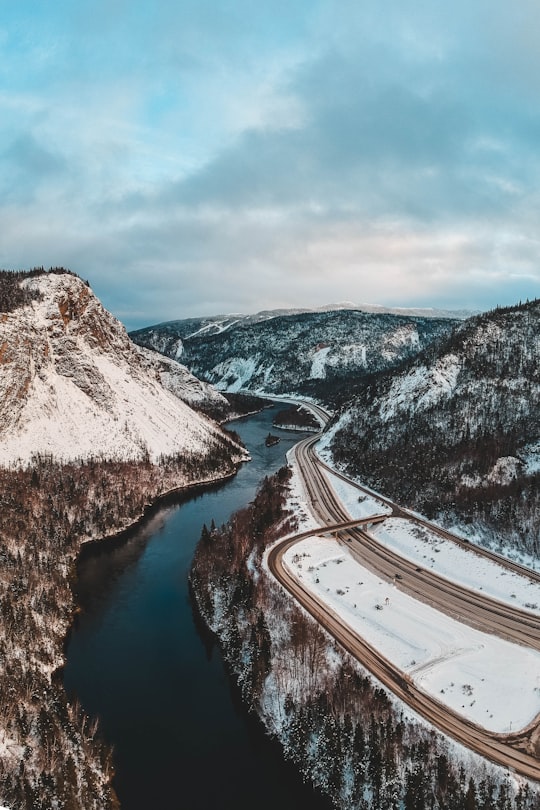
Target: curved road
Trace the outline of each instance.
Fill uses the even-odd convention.
[[[350,550],[360,563],[387,580],[393,580],[396,574],[403,578],[395,580],[395,585],[412,596],[461,621],[478,629],[540,651],[540,617],[524,610],[502,603],[479,592],[469,590],[399,555],[391,549],[380,544],[364,530],[351,528],[347,533],[340,533],[340,539],[348,543]],[[296,461],[312,506],[313,511],[322,525],[347,521],[348,514],[335,494],[321,468],[321,463],[315,454],[314,448],[317,438],[310,437],[297,445],[295,449]],[[423,520],[418,521],[389,500],[376,497],[392,509],[392,515],[401,517],[431,528],[432,524]],[[470,553],[483,554],[481,549],[472,551],[468,544],[460,544]],[[531,571],[530,578],[540,581],[540,575]],[[514,571],[516,566],[508,560],[507,569]],[[504,558],[497,558],[497,562],[505,566]],[[450,533],[445,533],[446,538],[454,539]],[[489,553],[483,556],[492,558]]]
[[[540,651],[540,618],[460,586],[416,565],[380,544],[361,528],[369,519],[353,521],[333,491],[324,472],[325,468],[337,474],[316,456],[314,447],[320,436],[314,435],[300,442],[294,449],[296,461],[313,514],[321,525],[322,533],[331,531],[345,544],[361,564],[387,579],[392,579],[401,590],[447,614],[474,627]],[[320,534],[321,530],[306,532],[278,543],[268,554],[268,565],[273,574],[306,609],[352,654],[386,686],[420,715],[462,744],[494,762],[534,780],[540,781],[540,715],[526,728],[508,735],[491,732],[469,721],[415,686],[412,680],[352,630],[321,600],[302,585],[283,565],[283,554],[299,540],[314,534]],[[471,549],[465,542],[367,489],[354,484],[360,490],[375,497],[389,507],[392,515],[411,520],[446,538],[459,543],[471,553],[478,553],[520,573],[525,569],[482,549]],[[324,425],[329,416],[323,409],[309,404]],[[540,575],[526,569],[527,576],[540,582]],[[402,579],[393,579],[396,572]],[[349,483],[355,483],[340,475]]]

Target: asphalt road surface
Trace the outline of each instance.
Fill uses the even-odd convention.
[[[324,473],[326,465],[317,457],[314,447],[319,437],[313,436],[300,442],[295,449],[295,459],[313,515],[321,525],[321,531],[303,532],[276,545],[269,554],[268,563],[273,574],[302,605],[364,666],[382,683],[414,710],[442,731],[467,747],[496,763],[534,780],[540,781],[540,714],[529,726],[514,733],[502,734],[491,732],[469,721],[415,686],[412,680],[345,624],[340,617],[321,600],[302,585],[283,565],[283,555],[287,549],[306,536],[331,532],[346,545],[360,564],[389,580],[403,591],[464,623],[519,644],[540,650],[540,618],[449,581],[430,570],[425,570],[380,544],[369,534],[368,523],[383,520],[384,516],[353,521],[331,487]],[[462,545],[468,553],[483,555],[514,571],[518,571],[540,582],[540,575],[482,549],[474,548],[459,538],[400,507],[391,501],[355,484],[359,490],[376,497],[391,509],[392,515],[416,522],[445,538]],[[328,413],[316,406],[310,406],[324,424],[328,419]]]

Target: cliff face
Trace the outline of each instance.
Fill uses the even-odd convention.
[[[34,296],[23,305],[0,315],[0,464],[27,463],[35,453],[51,455],[61,462],[92,457],[125,461],[179,454],[204,455],[228,441],[218,427],[202,416],[193,412],[178,396],[192,400],[211,394],[197,390],[196,381],[175,368],[163,369],[156,358],[141,355],[118,320],[104,308],[88,286],[80,279],[70,274],[51,273],[23,279],[19,284]]]

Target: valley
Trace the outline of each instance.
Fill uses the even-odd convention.
[[[453,739],[502,768],[502,772],[540,780],[539,622],[540,578],[536,570],[538,549],[536,445],[539,439],[537,402],[538,346],[538,301],[470,318],[395,365],[349,378],[348,401],[319,387],[317,399],[337,411],[334,417],[310,399],[324,431],[301,442],[288,459],[302,482],[287,506],[294,515],[305,514],[297,532],[272,547],[266,559],[270,572],[334,638],[411,709]],[[316,376],[323,379],[331,346],[317,343],[308,375],[300,367],[295,390],[306,392]],[[217,385],[257,389],[257,364],[251,364],[247,376],[227,379]],[[437,518],[435,523],[419,514],[418,507]]]
[[[540,2],[470,2],[173,0],[3,2],[1,20],[0,243],[0,810],[540,810],[540,105]]]
[[[329,810],[331,805],[312,790],[291,763],[284,762],[279,742],[268,737],[255,715],[242,705],[241,691],[232,680],[212,635],[206,630],[194,604],[187,578],[204,523],[211,529],[212,518],[219,525],[230,521],[235,512],[253,499],[260,481],[283,465],[286,452],[297,440],[297,435],[280,430],[281,443],[267,449],[264,443],[275,410],[266,410],[233,423],[253,459],[228,480],[160,504],[119,543],[103,541],[85,549],[78,564],[77,601],[81,607],[67,645],[63,682],[70,697],[76,695],[89,714],[100,717],[100,736],[114,745],[114,788],[124,810],[146,810],[150,807],[201,810],[219,806],[220,810],[249,810],[255,799],[262,810],[295,810],[306,805],[315,810]]]
[[[378,808],[406,799],[398,781],[426,804],[430,789],[443,809],[448,779],[456,796],[465,797],[465,785],[456,783],[459,768],[481,787],[480,778],[525,810],[537,810],[540,742],[538,517],[538,301],[464,320],[453,313],[366,312],[355,308],[269,313],[247,318],[172,323],[139,332],[137,346],[81,279],[62,268],[0,275],[4,311],[1,322],[0,493],[2,501],[0,572],[2,677],[5,688],[0,713],[2,800],[12,806],[116,808],[112,746],[122,729],[104,726],[106,744],[85,712],[103,714],[98,701],[79,705],[76,684],[69,700],[61,687],[62,647],[74,615],[73,575],[81,546],[130,529],[159,499],[233,478],[242,464],[257,456],[257,475],[288,446],[288,467],[263,480],[259,494],[221,527],[204,528],[194,557],[183,560],[202,619],[218,638],[243,700],[308,778],[326,794],[339,784],[337,807],[356,806],[363,792]],[[267,432],[248,454],[238,435],[214,421],[269,407],[260,394],[273,394],[276,409],[259,417]],[[416,758],[429,775],[424,786],[415,783]],[[152,786],[146,783],[146,804],[152,801]],[[295,445],[298,428],[308,433]]]

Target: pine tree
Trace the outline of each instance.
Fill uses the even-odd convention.
[[[469,780],[467,791],[465,797],[464,810],[477,810],[476,786],[472,777]]]

